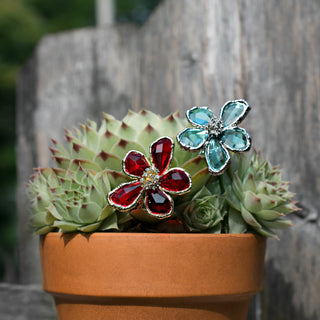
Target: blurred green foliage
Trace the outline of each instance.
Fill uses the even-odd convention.
[[[95,21],[95,0],[0,0],[0,148],[1,152],[0,171],[0,252],[0,280],[15,281],[14,275],[8,278],[8,268],[15,268],[17,264],[16,259],[16,245],[17,241],[15,195],[16,177],[15,154],[15,81],[20,68],[30,56],[39,39],[46,34],[80,27],[93,26]],[[116,19],[120,22],[132,21],[140,25],[147,19],[150,13],[161,0],[116,0]]]

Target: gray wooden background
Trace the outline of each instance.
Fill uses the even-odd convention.
[[[253,137],[253,143],[275,164],[279,163],[283,169],[284,177],[292,181],[292,187],[303,210],[292,217],[295,227],[280,233],[281,241],[268,240],[264,288],[251,307],[249,318],[257,320],[320,320],[320,224],[319,220],[320,190],[320,0],[270,0],[266,1],[246,0],[165,0],[142,28],[132,25],[113,25],[110,7],[111,1],[99,0],[98,5],[99,27],[72,31],[46,37],[40,43],[21,73],[17,88],[17,131],[19,236],[20,285],[0,284],[0,319],[34,320],[55,319],[51,298],[41,293],[40,284],[41,273],[37,248],[37,237],[32,237],[26,226],[28,218],[25,186],[33,167],[50,165],[50,155],[47,149],[50,137],[62,139],[63,128],[72,126],[89,118],[97,120],[103,111],[122,117],[130,109],[147,108],[164,115],[177,109],[183,114],[186,109],[194,105],[208,105],[217,110],[225,101],[236,98],[245,98],[253,107],[245,125]],[[18,311],[14,312],[13,304],[19,305]]]

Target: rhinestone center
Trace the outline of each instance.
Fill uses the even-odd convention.
[[[216,118],[211,119],[211,120],[205,127],[205,128],[210,136],[212,136],[216,137],[220,135],[224,127],[223,124],[222,120],[215,117]]]
[[[150,168],[146,168],[140,180],[140,182],[143,188],[150,189],[150,188],[155,189],[159,184],[159,178],[160,178],[158,174],[159,172],[156,168],[152,167],[148,167]]]

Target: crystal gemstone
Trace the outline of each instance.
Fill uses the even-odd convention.
[[[172,210],[172,206],[170,200],[166,194],[162,192],[159,188],[158,188],[154,190],[149,188],[146,192],[146,205],[148,209],[153,213],[151,214],[160,215],[165,215],[170,214]]]
[[[180,144],[185,148],[192,149],[194,149],[195,150],[201,148],[207,139],[208,139],[209,135],[207,131],[202,129],[203,128],[187,128],[178,135]]]
[[[164,189],[169,192],[182,192],[188,190],[190,187],[190,180],[188,176],[183,170],[179,169],[172,169],[160,178],[160,186]]]
[[[219,118],[214,117],[209,124],[205,127],[208,132],[209,135],[212,136],[216,137],[220,135],[223,129],[223,124],[222,120],[218,119]]]
[[[250,141],[247,134],[245,130],[241,128],[235,127],[236,128],[224,130],[220,138],[223,143],[230,149],[236,151],[243,151],[247,150],[250,146]]]
[[[248,108],[247,104],[241,101],[232,101],[223,106],[222,110],[221,111],[221,118],[223,121],[225,127],[229,126],[233,124],[237,124],[241,121],[245,114]]]
[[[173,151],[173,148],[171,139],[167,138],[163,137],[165,138],[160,139],[155,143],[151,145],[151,149],[152,161],[154,165],[159,171],[159,175],[162,175],[164,171],[165,172],[169,165],[171,160],[171,156]]]
[[[190,122],[196,125],[198,125],[203,126],[208,124],[214,116],[211,110],[210,110],[206,107],[194,107],[187,112],[187,116]]]
[[[127,155],[124,161],[124,168],[126,172],[130,175],[141,177],[147,168],[151,167],[150,166],[144,155],[140,153],[135,151],[130,151]]]
[[[140,195],[143,189],[140,182],[138,180],[137,182],[129,183],[122,186],[121,186],[117,189],[111,194],[110,199],[114,204],[120,206],[124,208],[128,208],[136,202]]]
[[[152,188],[154,189],[158,184],[159,179],[158,170],[154,168],[147,168],[143,174],[141,180],[140,178],[141,185],[145,188]]]
[[[211,139],[208,144],[206,150],[205,154],[208,165],[210,171],[214,173],[218,173],[224,169],[230,157],[227,151],[217,140],[213,139]]]

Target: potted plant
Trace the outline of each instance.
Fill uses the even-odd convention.
[[[249,134],[238,126],[251,108],[245,100],[234,100],[226,103],[221,109],[219,119],[208,107],[194,107],[186,112],[188,122],[175,113],[163,118],[149,111],[129,112],[121,122],[106,113],[99,129],[93,120],[72,131],[66,130],[67,147],[54,140],[51,149],[57,168],[37,168],[28,188],[31,201],[32,221],[35,233],[39,234],[44,289],[55,297],[59,319],[222,319],[245,319],[251,297],[261,289],[266,237],[278,238],[273,230],[288,227],[292,223],[283,217],[297,208],[288,189],[290,183],[282,181],[280,169],[272,166],[255,150],[248,157],[241,152],[250,150],[251,142]]]

